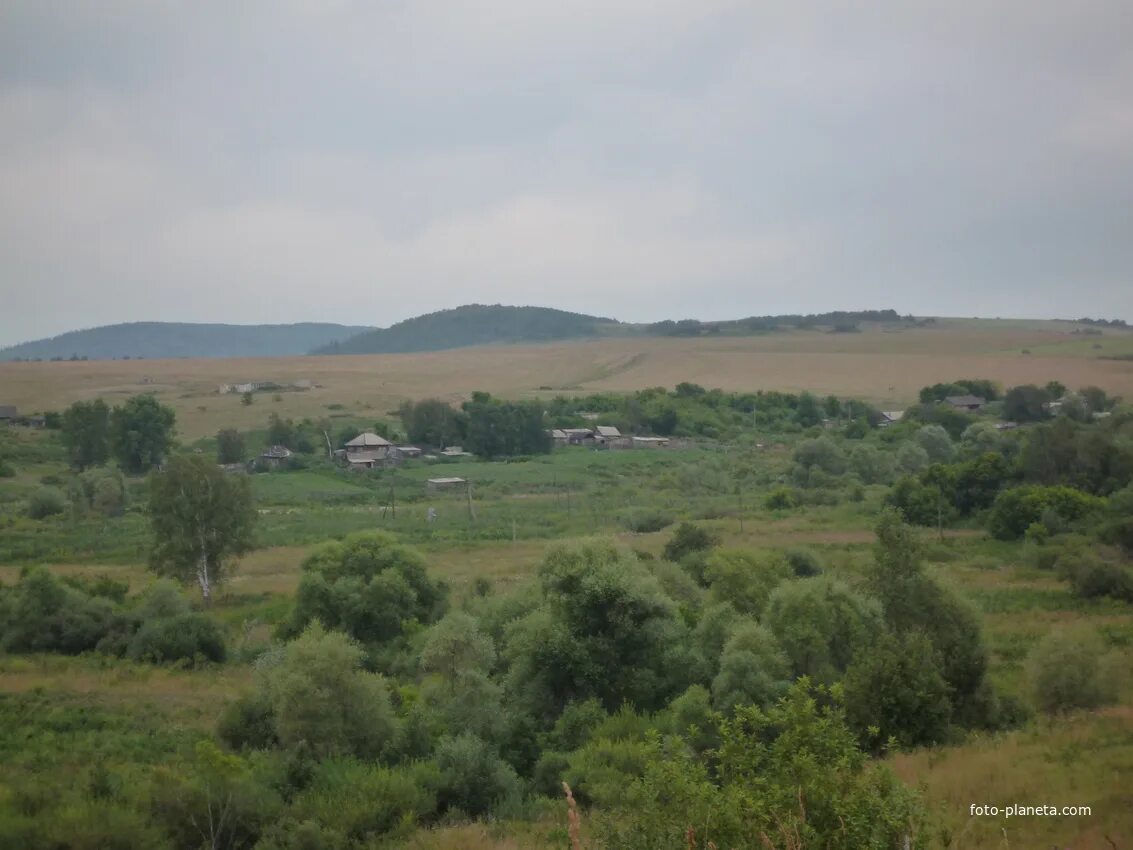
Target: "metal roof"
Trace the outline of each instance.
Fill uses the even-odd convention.
[[[344,444],[347,448],[355,448],[378,447],[389,446],[392,444],[380,436],[371,432],[365,432],[352,439]]]

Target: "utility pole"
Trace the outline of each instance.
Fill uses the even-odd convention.
[[[391,511],[391,518],[396,520],[396,499],[395,478],[395,474],[393,470],[391,470],[390,479],[389,499]]]
[[[471,522],[476,519],[473,507],[472,494],[472,483],[470,479],[467,482],[467,500],[468,514]]]

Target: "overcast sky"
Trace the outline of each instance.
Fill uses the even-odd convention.
[[[0,0],[0,344],[118,321],[340,322],[377,325],[467,302],[545,305],[641,321],[888,307],[917,314],[1047,317],[1133,317],[1133,19],[1128,0],[820,3],[772,0],[368,0],[246,0],[231,2]]]

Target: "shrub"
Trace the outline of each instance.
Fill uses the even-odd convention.
[[[275,730],[273,709],[270,701],[263,692],[255,692],[240,697],[227,705],[218,720],[217,735],[226,745],[236,750],[248,749],[255,750],[268,749],[279,743]]]
[[[784,560],[776,556],[760,556],[749,551],[737,549],[718,549],[710,554],[705,563],[704,574],[710,588],[709,597],[716,601],[728,601],[740,612],[758,617],[775,587],[790,576],[790,569]]]
[[[796,577],[805,578],[820,575],[823,571],[817,558],[813,553],[803,550],[790,550],[785,553],[786,562]]]
[[[713,533],[706,529],[688,522],[682,522],[675,530],[673,535],[665,545],[662,554],[663,559],[675,562],[679,562],[687,555],[693,552],[704,551],[711,548],[717,544],[717,537]]]
[[[1060,486],[1023,486],[1006,490],[999,494],[992,506],[988,521],[988,530],[995,538],[1009,540],[1021,538],[1031,525],[1042,521],[1044,513],[1049,511],[1063,522],[1074,522],[1104,504],[1101,499],[1070,487]]]
[[[331,759],[318,765],[309,786],[292,804],[292,813],[296,818],[320,824],[324,829],[332,827],[350,840],[352,846],[370,846],[369,842],[380,836],[403,835],[417,823],[433,814],[436,809],[435,789],[439,779],[434,765],[415,764],[402,767],[390,768],[351,759]]]
[[[76,589],[63,585],[42,567],[35,567],[23,574],[19,584],[6,594],[6,613],[0,635],[0,646],[12,652],[35,652],[52,651],[67,654],[76,654],[94,649],[121,623],[111,602],[103,598],[92,598]]]
[[[386,683],[380,676],[362,671],[363,649],[341,632],[327,632],[317,623],[306,629],[300,637],[288,644],[280,663],[266,671],[266,694],[272,705],[278,737],[285,747],[294,747],[303,742],[316,757],[354,755],[363,758],[376,758],[394,739],[397,729]]]
[[[651,533],[659,531],[672,524],[673,520],[671,516],[659,511],[645,510],[634,510],[624,515],[621,521],[623,526],[629,531],[636,533]]]
[[[441,811],[457,809],[466,814],[477,817],[487,814],[499,803],[506,799],[520,797],[521,783],[513,768],[501,759],[487,743],[472,734],[464,733],[458,736],[443,738],[437,745],[435,756],[440,773],[437,794],[438,805]]]
[[[735,628],[724,646],[720,659],[720,670],[712,682],[713,705],[719,711],[732,711],[736,706],[749,705],[766,706],[772,704],[786,692],[790,681],[790,663],[776,639],[766,627],[755,623],[747,623]]]
[[[1044,637],[1034,649],[1028,660],[1031,688],[1037,706],[1046,713],[1055,714],[1077,709],[1095,708],[1115,698],[1111,684],[1104,678],[1100,660],[1105,648],[1096,633],[1056,630]]]
[[[786,487],[779,487],[772,490],[767,496],[764,501],[765,508],[769,510],[784,510],[796,507],[799,503],[798,497],[793,489]]]
[[[426,573],[424,562],[418,554],[397,542],[391,535],[380,532],[360,532],[317,548],[302,564],[303,571],[291,620],[284,630],[286,636],[298,635],[309,623],[317,620],[329,628],[341,630],[368,646],[382,643],[401,637],[417,623],[430,624],[442,615],[446,606],[446,592],[443,586],[435,584]]]
[[[866,647],[883,625],[880,608],[876,602],[859,594],[840,581],[829,576],[782,583],[773,591],[767,605],[764,619],[788,657],[796,676],[811,676],[821,681],[834,681],[849,665],[858,651]]]
[[[919,797],[905,787],[884,767],[870,761],[860,752],[837,707],[836,696],[823,690],[812,696],[807,682],[796,685],[785,699],[767,711],[747,706],[720,724],[721,745],[709,764],[685,748],[673,749],[654,737],[643,748],[641,778],[620,789],[622,803],[617,810],[596,818],[595,831],[602,845],[623,850],[700,845],[687,832],[689,825],[711,824],[712,840],[721,847],[759,847],[887,848],[903,846],[907,837],[923,835],[926,814]]]
[[[43,519],[50,516],[61,514],[66,510],[67,502],[64,492],[54,487],[41,487],[33,493],[29,499],[27,509],[28,516],[34,519]]]
[[[553,748],[565,751],[575,750],[587,743],[595,729],[607,718],[607,714],[599,701],[593,698],[583,701],[570,702],[556,722],[549,736],[549,740]]]
[[[569,756],[569,768],[565,778],[580,801],[605,807],[615,805],[624,800],[627,789],[645,772],[647,750],[644,740],[616,740],[600,736]]]
[[[847,720],[865,746],[874,752],[880,752],[891,737],[904,748],[941,742],[947,733],[951,710],[948,685],[941,673],[939,659],[929,638],[923,632],[910,632],[897,637],[885,632],[868,652],[861,653],[848,668],[844,682]]]
[[[103,468],[94,468],[86,471],[74,480],[71,490],[74,504],[83,511],[106,517],[119,516],[124,512],[127,500],[125,479],[118,470]]]
[[[191,613],[191,606],[175,582],[167,579],[160,579],[150,586],[136,611],[138,618],[142,621],[181,616]]]
[[[183,660],[195,663],[201,659],[220,663],[225,660],[226,652],[222,634],[214,621],[206,615],[189,613],[146,621],[130,642],[127,652],[131,659],[166,663]]]
[[[1060,558],[1058,564],[1059,573],[1069,582],[1072,589],[1076,594],[1084,598],[1093,598],[1107,596],[1121,600],[1133,602],[1133,570],[1128,566],[1120,562],[1107,560],[1091,552],[1082,552]]]

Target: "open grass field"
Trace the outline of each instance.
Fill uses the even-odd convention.
[[[1057,380],[1073,388],[1093,384],[1117,395],[1133,396],[1133,362],[1102,358],[1133,354],[1133,332],[1107,329],[1101,336],[1079,336],[1073,323],[999,320],[941,320],[936,326],[898,330],[867,329],[859,333],[787,332],[748,337],[682,339],[641,337],[526,346],[498,346],[419,354],[212,360],[0,363],[0,401],[27,410],[59,409],[76,400],[101,396],[112,402],[142,392],[153,392],[177,410],[181,435],[190,440],[213,434],[221,427],[260,428],[271,410],[294,418],[384,417],[403,400],[436,397],[457,401],[476,388],[509,398],[604,390],[625,391],[689,381],[727,390],[807,390],[902,408],[913,401],[920,387],[965,376],[987,377],[1008,385]],[[269,394],[257,395],[253,406],[242,405],[239,395],[217,395],[218,384],[258,380],[284,383],[309,379],[315,386],[308,391],[282,393],[278,402]]]

